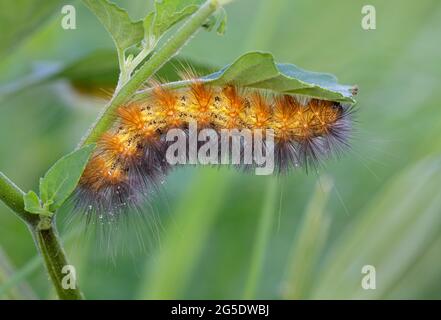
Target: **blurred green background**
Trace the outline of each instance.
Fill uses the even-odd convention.
[[[66,230],[62,211],[58,220],[70,261],[76,267],[81,287],[88,299],[186,298],[257,298],[408,299],[441,299],[441,107],[441,42],[441,4],[438,0],[400,1],[369,0],[377,11],[377,30],[366,31],[361,28],[361,8],[367,1],[283,0],[237,0],[227,7],[228,19],[227,34],[222,37],[202,31],[180,52],[181,56],[214,69],[229,63],[248,50],[270,51],[279,62],[293,63],[303,68],[336,74],[342,84],[359,84],[357,121],[352,150],[339,160],[330,161],[318,174],[299,172],[278,178],[242,174],[225,169],[180,169],[171,174],[159,192],[145,208],[153,223],[139,229],[147,248],[139,250],[139,243],[128,236],[113,240],[124,243],[125,248],[110,258],[93,237]],[[80,72],[67,71],[48,80],[44,72],[71,65],[86,55],[106,55],[110,62],[103,70],[114,64],[111,39],[95,17],[78,1],[0,0],[0,169],[26,191],[37,188],[38,179],[59,157],[73,149],[96,116],[104,102],[83,94],[87,90],[107,89],[114,79],[98,69],[93,79],[87,75],[88,68]],[[0,203],[0,298],[55,298],[28,231],[6,206]],[[149,0],[116,1],[136,20],[152,8]],[[76,7],[77,30],[65,30],[60,27],[61,7],[68,2]],[[376,268],[376,290],[364,290],[361,286],[365,264]]]

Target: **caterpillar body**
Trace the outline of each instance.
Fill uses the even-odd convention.
[[[252,132],[263,131],[263,148],[266,153],[273,152],[276,173],[282,173],[294,168],[316,165],[323,159],[344,150],[348,146],[352,123],[352,106],[332,101],[297,97],[292,95],[272,94],[258,90],[245,89],[235,85],[213,86],[198,80],[191,80],[189,87],[178,89],[170,89],[159,83],[154,83],[151,96],[143,101],[134,101],[118,108],[115,122],[112,128],[103,134],[97,142],[97,146],[84,171],[74,196],[75,209],[86,214],[89,220],[98,216],[102,219],[116,219],[133,207],[137,207],[154,191],[155,187],[176,164],[171,164],[166,158],[167,151],[173,142],[167,140],[167,133],[172,129],[181,129],[188,136],[190,123],[197,123],[197,131],[209,129],[219,132],[230,129],[246,129]],[[230,135],[228,142],[232,150],[237,149],[242,156],[247,146],[243,140],[232,139]],[[235,167],[248,169],[257,165],[240,163]],[[273,148],[267,148],[269,138],[274,141]],[[204,147],[198,142],[196,152]],[[190,157],[187,150],[186,158]]]

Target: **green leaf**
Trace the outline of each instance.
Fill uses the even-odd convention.
[[[314,72],[301,69],[292,64],[283,64],[275,63],[273,56],[269,53],[259,52],[252,52],[244,54],[233,63],[216,72],[200,78],[204,82],[220,86],[227,84],[234,84],[249,88],[270,90],[278,93],[303,95],[315,98],[352,104],[356,103],[354,96],[357,92],[357,86],[339,84],[337,78],[331,74]],[[138,92],[135,99],[140,99],[150,95],[149,88]],[[177,83],[171,83],[169,87],[180,88],[188,85],[188,82],[182,81]]]
[[[30,213],[39,214],[47,216],[51,216],[53,214],[48,209],[41,206],[41,204],[40,199],[39,199],[37,194],[33,191],[29,191],[28,193],[23,195],[24,204],[25,206],[25,210]]]
[[[203,0],[155,0],[155,11],[147,15],[143,20],[145,34],[144,39],[146,43],[155,44],[162,36],[166,32],[172,27],[195,12],[205,1]],[[218,22],[217,32],[221,34],[225,31],[226,17],[225,9],[221,8],[218,15],[220,18],[211,17],[204,26],[210,31]]]
[[[227,19],[227,15],[225,9],[222,7],[219,11],[218,17],[217,20],[219,21],[218,26],[216,30],[219,35],[224,35],[226,31]]]
[[[207,22],[202,26],[208,30],[206,31],[211,31],[214,27],[219,35],[224,35],[226,28],[227,19],[227,15],[225,10],[222,6],[216,13],[209,18]]]
[[[243,55],[232,64],[215,73],[201,78],[204,80],[215,85],[220,85],[232,83],[251,88],[266,89],[280,93],[306,95],[312,97],[329,100],[350,103],[355,103],[353,97],[356,92],[356,87],[354,86],[339,84],[336,77],[330,74],[313,72],[301,69],[294,65],[290,64],[281,64],[275,63],[273,56],[269,53],[257,52],[252,52]]]
[[[59,208],[74,190],[88,161],[91,154],[95,147],[96,146],[92,144],[83,147],[63,157],[59,160],[50,168],[42,179],[40,179],[40,197],[45,206],[49,208],[52,212]]]
[[[155,12],[151,12],[144,18],[143,22],[144,32],[144,43],[148,46],[150,47],[154,47],[155,43],[157,43],[158,39],[157,35],[155,35],[153,28],[155,16]]]
[[[115,4],[106,0],[83,0],[86,6],[94,13],[110,34],[115,43],[119,53],[123,53],[128,48],[139,43],[144,39],[144,46],[152,50],[163,34],[173,26],[192,14],[198,9],[201,4],[205,2],[204,0],[159,0],[155,1],[155,11],[150,13],[141,21],[132,21],[126,11]],[[224,29],[223,25],[220,29]]]
[[[185,0],[187,1],[179,0],[156,0],[155,3],[155,14],[154,19],[152,19],[153,24],[152,27],[152,32],[156,37],[160,37],[164,33],[173,26],[195,12],[204,1],[202,0]]]
[[[197,11],[201,5],[206,1],[200,0],[160,0],[155,1],[155,11],[148,14],[143,20],[135,22],[131,20],[128,14],[125,10],[106,0],[82,0],[85,4],[97,17],[109,32],[113,39],[117,48],[120,73],[117,88],[120,88],[129,81],[132,74],[153,50],[164,33],[177,23]],[[136,55],[130,55],[126,58],[125,52],[129,48],[142,42],[142,50]],[[197,27],[207,18],[204,15]],[[223,31],[225,27],[223,22],[219,30]]]
[[[135,22],[131,20],[127,12],[123,9],[117,6],[117,5],[106,0],[83,0],[83,3],[94,13],[110,34],[116,45],[118,52],[123,53],[128,48],[142,41],[144,34],[143,23],[140,21]]]

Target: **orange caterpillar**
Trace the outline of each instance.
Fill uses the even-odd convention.
[[[84,212],[100,213],[99,216],[114,217],[126,211],[128,207],[136,206],[154,189],[155,183],[165,175],[173,166],[166,161],[165,153],[170,144],[165,138],[167,131],[176,128],[187,130],[191,121],[196,122],[199,130],[205,128],[212,128],[218,132],[224,129],[272,130],[274,141],[274,161],[277,172],[282,172],[294,167],[306,167],[310,164],[317,164],[322,158],[341,150],[348,145],[348,138],[351,128],[351,107],[337,102],[313,99],[299,101],[296,97],[289,95],[268,95],[256,90],[243,90],[235,86],[215,87],[194,79],[188,88],[172,90],[158,84],[153,85],[151,97],[145,101],[130,103],[119,108],[117,112],[118,118],[112,129],[102,135],[98,142],[97,147],[82,176],[75,196],[77,207]]]

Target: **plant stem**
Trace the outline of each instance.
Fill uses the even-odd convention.
[[[85,298],[79,289],[76,283],[76,279],[72,279],[74,282],[74,289],[67,288],[63,288],[62,283],[63,277],[68,276],[62,272],[64,266],[69,265],[57,233],[56,227],[53,219],[52,219],[50,228],[41,230],[37,227],[31,229],[34,240],[42,256],[51,280],[56,290],[58,297],[63,300],[80,300]]]
[[[208,0],[192,15],[170,39],[164,44],[162,48],[155,52],[147,62],[139,68],[139,69],[127,83],[119,91],[115,92],[114,96],[103,111],[80,144],[80,146],[91,143],[96,142],[103,132],[109,129],[114,122],[116,115],[116,109],[128,101],[135,92],[171,58],[179,52],[179,51],[198,30],[205,22],[219,7],[218,0]]]
[[[34,239],[36,245],[43,258],[47,271],[60,299],[82,299],[83,296],[77,285],[75,289],[64,289],[62,286],[62,278],[67,275],[62,273],[62,269],[65,265],[69,265],[59,239],[53,218],[43,217],[29,213],[24,210],[24,203],[23,198],[24,192],[2,173],[0,171],[0,199],[13,210],[16,215],[27,225]]]
[[[7,176],[0,172],[0,200],[1,200],[14,211],[14,212],[23,222],[29,226],[33,225],[38,223],[38,216],[27,213],[24,209],[24,203],[23,198],[24,192],[10,180]]]

